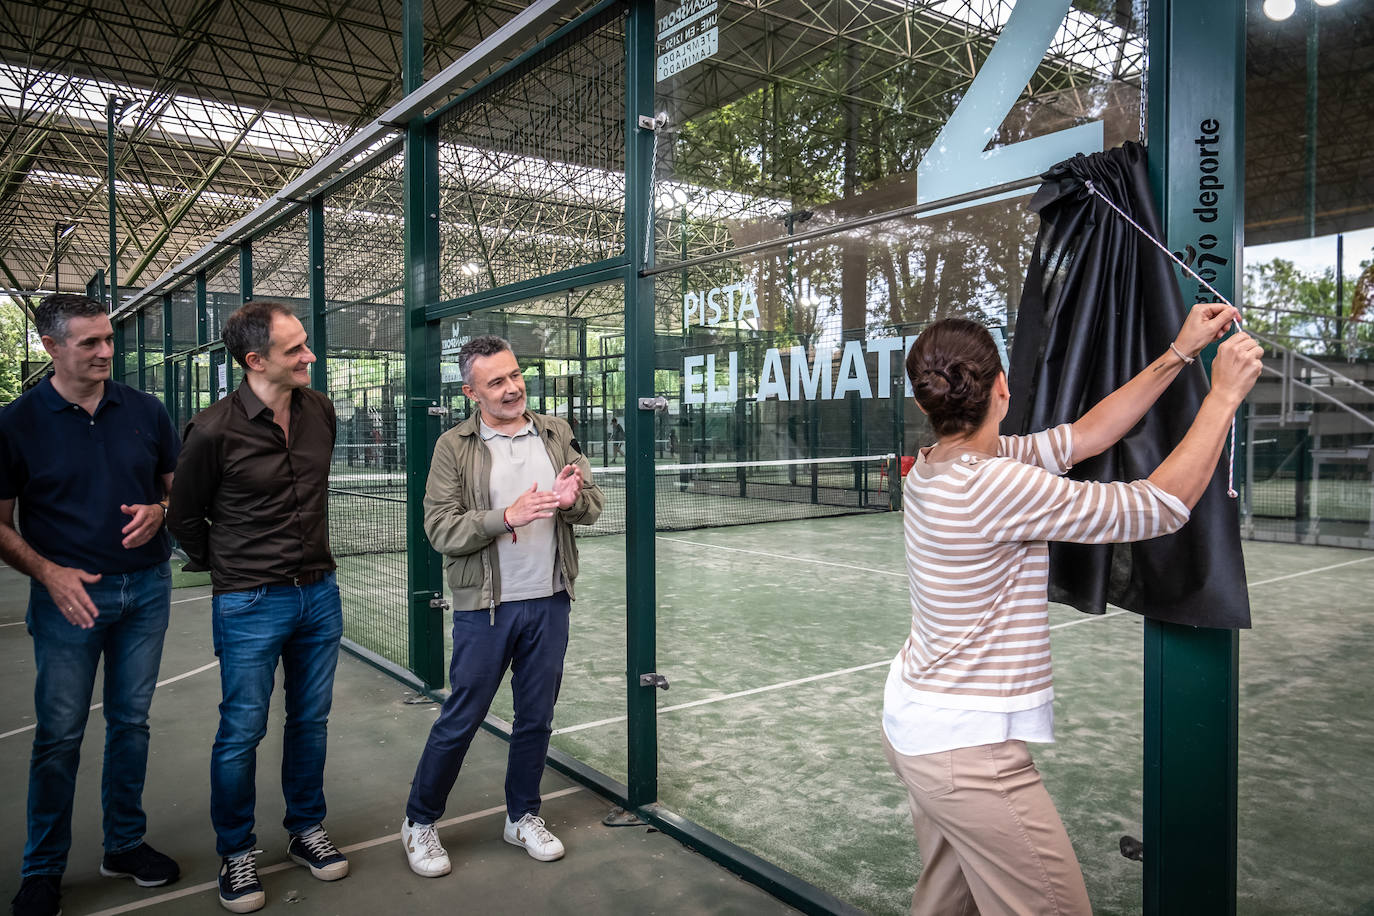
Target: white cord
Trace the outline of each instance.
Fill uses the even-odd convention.
[[[1106,196],[1096,188],[1091,180],[1085,180],[1084,184],[1089,193],[1099,198],[1133,227],[1145,238],[1166,254],[1167,257],[1200,283],[1224,304],[1236,308],[1233,304],[1193,270],[1168,248],[1141,226]],[[1231,423],[1229,451],[1227,493],[1230,498],[1237,498],[1238,494],[1234,487],[1234,477],[1236,438],[1236,422],[1233,416]],[[1242,330],[1238,320],[1233,322],[1237,331]],[[1185,357],[1187,363],[1193,362]]]

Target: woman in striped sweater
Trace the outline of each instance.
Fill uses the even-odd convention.
[[[887,758],[907,788],[924,867],[913,898],[912,914],[1087,914],[1092,910],[1070,841],[1025,744],[1053,741],[1053,697],[1047,607],[1048,541],[1102,543],[1149,539],[1181,528],[1212,477],[1233,415],[1259,375],[1262,349],[1243,332],[1223,341],[1212,366],[1212,386],[1187,435],[1149,478],[1128,483],[1079,482],[1061,476],[1075,463],[1109,448],[1134,426],[1183,367],[1239,317],[1229,305],[1205,304],[1194,307],[1174,343],[1155,362],[1077,421],[1025,437],[998,436],[1010,395],[996,346],[984,326],[964,319],[940,320],[918,338],[905,361],[917,402],[939,440],[922,451],[904,483],[905,541],[912,611],[911,632],[892,664],[885,690],[883,722]]]

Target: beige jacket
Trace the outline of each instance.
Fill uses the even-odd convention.
[[[501,600],[496,540],[506,533],[502,507],[495,509],[490,505],[491,454],[478,432],[477,412],[439,437],[435,446],[424,499],[424,529],[434,549],[444,556],[444,568],[454,611],[488,610],[492,615]],[[578,555],[572,525],[593,525],[601,514],[604,498],[601,490],[593,483],[590,464],[575,444],[570,426],[563,419],[526,411],[547,451],[556,473],[569,463],[579,468],[583,482],[579,496],[571,507],[558,510],[555,519],[557,561],[571,599],[578,570]]]

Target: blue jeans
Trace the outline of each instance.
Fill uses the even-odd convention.
[[[540,809],[539,787],[545,764],[555,705],[560,688],[569,633],[570,598],[565,590],[547,598],[502,603],[496,607],[494,622],[487,612],[454,611],[453,650],[450,673],[452,688],[432,729],[416,770],[406,812],[412,822],[433,824],[442,817],[449,795],[475,733],[483,721],[508,666],[511,670],[514,712],[505,785],[507,813],[512,821]]]
[[[101,794],[105,851],[116,854],[142,844],[147,822],[141,804],[150,739],[147,718],[157,678],[169,613],[171,578],[167,562],[128,574],[105,574],[99,582],[84,587],[100,612],[91,629],[82,629],[66,621],[45,587],[32,581],[26,623],[33,640],[36,666],[35,700],[36,728],[30,767],[27,807],[27,838],[21,875],[63,874],[71,843],[71,822],[76,776],[98,663],[104,655],[103,715],[107,723]]]
[[[256,795],[256,749],[265,734],[278,659],[283,666],[286,715],[281,780],[286,806],[284,825],[290,833],[301,833],[325,820],[323,784],[328,719],[343,623],[340,596],[333,572],[318,582],[307,586],[269,586],[214,595],[212,614],[214,651],[220,662],[222,697],[219,726],[211,756],[211,814],[219,856],[234,856],[252,849],[257,840],[254,832]]]

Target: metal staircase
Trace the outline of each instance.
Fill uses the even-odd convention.
[[[1322,360],[1296,351],[1263,334],[1246,330],[1266,347],[1264,374],[1251,395],[1245,426],[1245,466],[1242,515],[1245,536],[1374,548],[1374,366],[1367,361]]]

